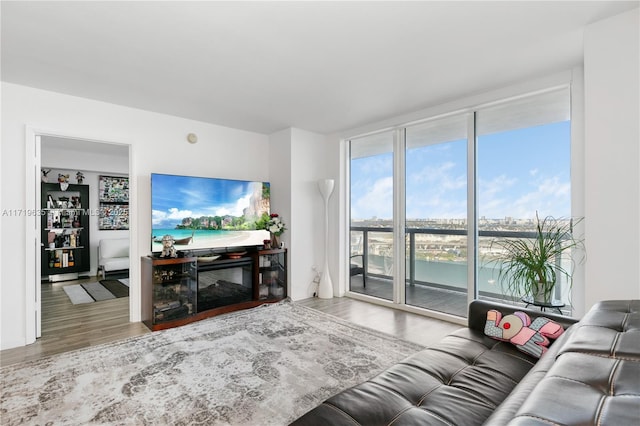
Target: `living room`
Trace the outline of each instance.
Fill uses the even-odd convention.
[[[215,125],[194,107],[192,116],[173,108],[167,94],[157,95],[153,87],[145,87],[144,73],[123,91],[138,87],[158,109],[152,110],[135,103],[126,105],[114,98],[100,97],[100,84],[89,85],[90,80],[108,80],[107,75],[88,76],[84,86],[66,95],[62,87],[48,87],[35,76],[31,82],[21,71],[11,71],[18,52],[8,56],[4,34],[8,24],[14,31],[27,28],[24,9],[16,16],[21,20],[16,24],[3,1],[2,162],[2,210],[35,209],[36,176],[28,173],[36,135],[50,135],[130,146],[130,188],[137,201],[131,205],[131,260],[149,254],[148,237],[151,233],[150,174],[158,172],[186,175],[271,181],[272,189],[272,210],[284,217],[289,229],[282,237],[289,252],[289,296],[295,301],[312,297],[313,266],[324,263],[323,205],[315,184],[319,179],[333,178],[337,188],[329,204],[329,263],[336,298],[345,295],[348,279],[345,181],[344,166],[344,141],[351,136],[462,108],[466,104],[540,89],[566,80],[582,86],[583,110],[575,112],[584,125],[575,127],[574,136],[583,140],[574,156],[578,159],[574,172],[583,177],[575,190],[575,213],[586,218],[585,229],[588,257],[574,290],[575,316],[581,317],[598,301],[609,299],[636,299],[640,297],[639,244],[638,109],[638,87],[637,2],[613,3],[613,8],[566,31],[579,40],[578,61],[557,62],[541,53],[567,40],[563,38],[540,39],[541,47],[528,63],[520,56],[511,57],[510,67],[494,66],[492,73],[509,75],[503,81],[461,89],[448,83],[448,94],[408,109],[401,102],[388,110],[371,106],[384,103],[370,97],[363,100],[369,115],[347,120],[349,109],[340,109],[343,121],[329,124],[299,120],[262,123],[259,111],[244,109],[241,104],[217,106]],[[3,215],[1,225],[1,350],[24,346],[36,341],[34,318],[34,287],[30,284],[35,262],[29,244],[34,234],[28,217]],[[250,97],[242,99],[268,111],[271,104],[288,104],[290,113],[314,103],[314,98],[291,98],[270,90],[260,102]],[[139,261],[131,261],[130,321],[140,321],[141,290]],[[316,84],[312,72],[301,60],[294,76],[308,75],[301,83]],[[394,91],[389,81],[368,86],[367,93]],[[337,73],[356,56],[332,60],[330,70]],[[165,66],[184,67],[181,79],[189,80],[190,63],[175,60]],[[231,97],[218,83],[215,90],[203,89],[209,97]],[[119,73],[127,74],[144,67],[131,56],[127,57],[132,69],[120,68]],[[131,42],[116,37],[112,49],[104,51],[113,54]],[[260,65],[247,59],[238,65],[238,74]],[[416,77],[403,86],[406,94],[422,85]],[[242,126],[237,117],[244,114],[253,120],[255,127]],[[236,94],[259,91],[259,86],[237,87]],[[68,52],[64,59],[82,61],[78,52]],[[198,135],[198,143],[191,143],[185,138],[190,132]],[[175,97],[187,96],[179,87],[171,88]],[[282,79],[294,77],[276,65]],[[458,69],[474,68],[465,61],[457,62]],[[511,30],[507,13],[502,36]],[[325,116],[325,110],[312,110],[310,115]],[[53,75],[66,65],[54,65]],[[234,111],[237,115],[225,115],[225,107]],[[409,51],[420,52],[418,43]],[[329,47],[339,40],[328,39]],[[352,75],[352,87],[359,85]],[[346,101],[340,97],[336,108]]]

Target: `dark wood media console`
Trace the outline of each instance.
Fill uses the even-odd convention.
[[[198,257],[166,258],[158,258],[147,256],[141,258],[142,307],[142,321],[153,331],[179,326],[220,314],[279,301],[287,297],[287,249],[257,249],[239,254],[229,253],[211,261],[209,256],[198,262]]]

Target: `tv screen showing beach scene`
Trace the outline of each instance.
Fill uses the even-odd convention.
[[[153,173],[151,177],[152,231],[151,244],[152,252],[162,252],[162,238],[169,234],[173,239],[176,250],[214,249],[255,246],[262,245],[264,240],[270,238],[269,232],[261,228],[263,223],[268,219],[270,212],[270,183],[264,182],[159,174]]]

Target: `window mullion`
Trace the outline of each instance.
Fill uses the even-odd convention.
[[[478,297],[477,272],[478,237],[477,228],[477,175],[476,171],[477,159],[476,113],[474,112],[468,115],[467,128],[468,133],[467,140],[467,224],[467,292],[468,304]]]
[[[405,276],[406,272],[405,247],[405,183],[406,179],[405,174],[405,128],[394,130],[394,199],[393,254],[394,258],[393,267],[393,299],[394,303],[399,304],[405,303]]]

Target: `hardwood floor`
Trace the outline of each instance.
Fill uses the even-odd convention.
[[[338,317],[359,325],[367,327],[389,334],[426,346],[433,345],[449,333],[462,327],[461,325],[435,319],[416,314],[345,297],[340,298],[327,299],[311,298],[295,302]]]
[[[35,360],[59,353],[88,347],[148,333],[148,328],[141,323],[129,323],[129,298],[121,298],[86,304],[72,305],[62,288],[65,285],[98,280],[97,276],[87,279],[64,283],[42,284],[42,336],[36,343],[23,347],[0,351],[0,367],[28,360]],[[460,325],[434,319],[349,298],[344,297],[329,299],[312,298],[294,302],[327,313],[362,326],[372,328],[426,346],[434,344],[447,334],[461,327]]]
[[[125,297],[86,304],[73,305],[68,298],[62,287],[67,285],[95,281],[99,281],[99,276],[85,279],[55,283],[47,283],[42,285],[42,336],[33,344],[22,347],[0,351],[0,367],[23,361],[39,359],[51,355],[72,350],[84,348],[151,332],[141,323],[129,323],[129,298]]]

